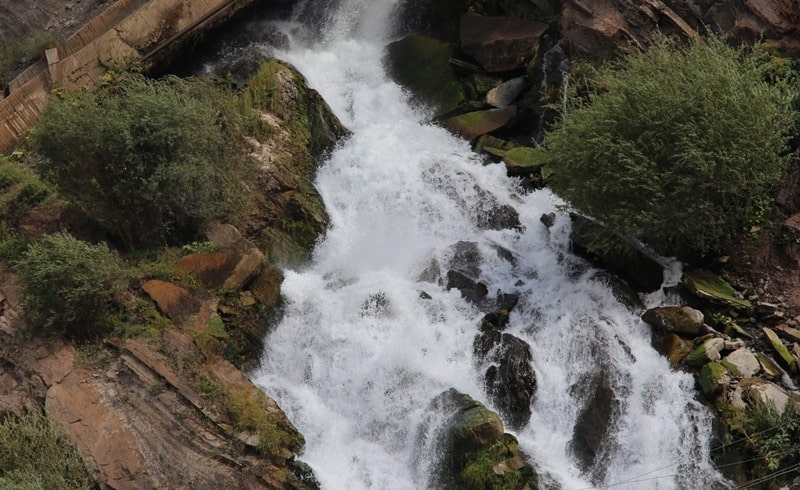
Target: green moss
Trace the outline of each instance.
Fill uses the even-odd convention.
[[[736,309],[749,309],[753,306],[746,300],[735,297],[735,289],[723,279],[711,272],[706,270],[696,270],[685,273],[682,279],[683,283],[691,293],[699,297],[729,306]]]
[[[520,471],[508,469],[501,471],[495,472],[496,467],[515,453],[519,452],[516,440],[502,438],[493,445],[469,456],[463,470],[459,475],[460,479],[469,490],[514,490],[521,477]]]
[[[387,61],[389,73],[400,83],[412,91],[415,96],[425,104],[433,108],[437,114],[444,114],[456,109],[465,99],[464,90],[456,77],[455,72],[449,61],[453,56],[454,49],[453,45],[423,36],[411,35],[391,44],[387,48]]]

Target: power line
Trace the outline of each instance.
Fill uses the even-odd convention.
[[[782,476],[798,469],[800,469],[800,463],[795,464],[782,470],[778,470],[761,477],[748,481],[736,487],[740,490],[750,488],[761,483],[768,481],[777,477]]]

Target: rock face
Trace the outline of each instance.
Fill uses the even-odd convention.
[[[573,53],[596,59],[604,59],[616,54],[620,46],[627,44],[645,45],[658,33],[681,36],[685,38],[693,37],[706,26],[711,29],[726,34],[734,44],[749,43],[762,38],[769,44],[776,44],[791,55],[800,52],[800,6],[790,0],[746,1],[733,3],[722,0],[701,1],[649,0],[634,2],[627,0],[565,0],[563,4],[563,10],[560,24],[565,43]]]
[[[463,52],[471,56],[488,72],[503,72],[522,67],[537,54],[540,38],[548,28],[547,24],[508,17],[486,17],[472,13],[466,13],[461,18],[460,29],[461,47]]]
[[[251,212],[239,229],[276,263],[293,263],[305,258],[321,233],[326,229],[328,217],[320,197],[312,185],[317,166],[317,159],[348,133],[316,91],[308,88],[304,77],[290,66],[276,60],[270,60],[262,65],[254,76],[257,81],[274,84],[271,101],[263,101],[266,107],[260,118],[270,136],[250,140],[252,151],[248,156],[261,169],[253,185],[264,192],[256,192],[256,201]]]

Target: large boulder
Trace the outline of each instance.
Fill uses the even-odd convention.
[[[655,331],[651,337],[651,344],[655,349],[669,360],[672,365],[677,365],[682,361],[693,351],[694,347],[693,343],[689,340],[683,338],[675,334],[659,334]]]
[[[451,117],[443,121],[443,125],[451,131],[469,140],[474,140],[480,136],[502,128],[508,124],[517,113],[517,106],[510,105],[505,107],[486,110],[475,111],[466,113]]]
[[[547,24],[508,17],[486,17],[473,13],[466,13],[461,17],[460,32],[462,51],[471,56],[488,72],[502,72],[522,68],[538,53],[540,38],[548,29]]]
[[[620,410],[620,402],[616,397],[612,379],[610,374],[603,370],[584,380],[574,388],[575,394],[582,402],[583,406],[578,415],[574,429],[573,436],[569,444],[569,448],[578,461],[580,468],[584,471],[590,471],[607,443],[607,436]]]
[[[454,110],[465,100],[463,89],[450,62],[454,52],[454,45],[423,36],[411,35],[388,45],[385,60],[387,71],[392,78],[412,92],[418,101],[433,108],[437,114],[445,114]]]
[[[570,215],[572,220],[571,241],[571,247],[574,252],[587,258],[596,265],[607,269],[623,278],[637,291],[651,292],[660,288],[664,278],[664,268],[653,255],[646,252],[636,244],[616,235],[601,224],[597,222],[574,213]],[[602,248],[597,246],[599,237],[611,246]]]
[[[699,298],[738,310],[748,310],[752,308],[750,302],[737,296],[736,292],[730,284],[720,277],[710,271],[698,269],[684,273],[682,278],[682,282],[691,293]]]
[[[508,333],[503,333],[499,344],[492,354],[491,359],[495,364],[489,367],[485,374],[485,380],[487,392],[494,404],[499,410],[512,429],[519,430],[531,419],[531,401],[537,386],[535,375],[532,366],[532,353],[528,343]]]
[[[467,490],[482,490],[486,488],[505,488],[516,490],[533,490],[538,487],[537,483],[538,477],[532,466],[525,462],[525,457],[520,450],[517,440],[509,434],[504,434],[502,422],[496,414],[466,394],[451,389],[436,397],[431,404],[431,409],[444,416],[444,421],[436,432],[436,453],[440,458],[434,479],[435,488],[459,488]]]
[[[664,307],[658,307],[647,310],[641,319],[651,325],[656,329],[663,332],[681,334],[691,336],[696,336],[700,334],[704,320],[704,314],[698,310],[687,306],[666,306]]]
[[[220,300],[200,288],[184,286],[161,280],[154,279],[145,282],[142,286],[142,290],[155,302],[159,309],[177,325],[187,330],[199,333],[207,329],[213,318],[217,317],[217,307]]]

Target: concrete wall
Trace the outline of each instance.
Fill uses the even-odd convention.
[[[9,83],[10,95],[0,101],[0,152],[9,153],[27,130],[34,125],[45,108],[52,89],[59,86],[69,91],[83,87],[96,88],[107,69],[125,69],[136,63],[141,63],[190,32],[211,26],[251,2],[232,0],[119,0],[83,27],[58,48],[57,57],[54,52],[49,53],[50,65],[44,57]]]

